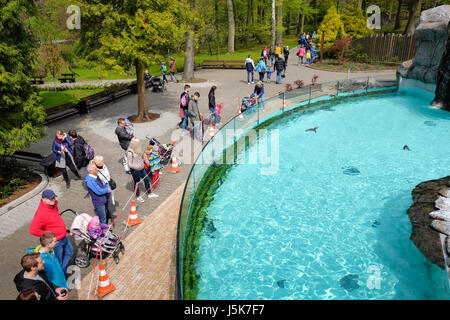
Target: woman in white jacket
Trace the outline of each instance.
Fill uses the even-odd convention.
[[[111,185],[111,176],[109,171],[105,163],[104,162],[104,157],[100,155],[95,155],[95,156],[91,162],[92,163],[96,165],[98,169],[98,175],[97,175],[103,183],[107,183]],[[107,197],[109,197],[111,201],[112,204],[115,205],[114,190],[111,190],[111,193],[108,193]]]

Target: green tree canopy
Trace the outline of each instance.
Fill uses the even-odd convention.
[[[39,140],[43,133],[42,129],[45,118],[44,108],[40,105],[38,96],[33,90],[29,83],[29,77],[34,73],[33,64],[36,57],[37,38],[32,33],[32,26],[37,13],[34,1],[0,0],[0,122],[0,155],[6,155],[29,146],[30,142]]]
[[[81,33],[78,52],[90,60],[98,61],[109,68],[122,72],[132,67],[136,68],[138,87],[138,120],[148,120],[149,118],[145,95],[144,70],[146,66],[165,60],[164,55],[181,41],[184,27],[183,22],[184,13],[189,10],[185,3],[179,0],[99,0],[93,1],[83,0],[81,8]]]
[[[364,37],[370,34],[370,30],[367,26],[367,19],[358,5],[359,1],[358,0],[354,0],[347,5],[345,9],[341,19],[344,25],[344,29],[347,35],[348,36],[354,39]]]
[[[321,45],[321,38],[322,30],[326,31],[325,32],[324,39],[324,48],[330,48],[333,44],[335,40],[346,36],[344,25],[341,20],[340,16],[337,12],[336,5],[332,4],[329,9],[318,29],[315,41],[319,49]]]

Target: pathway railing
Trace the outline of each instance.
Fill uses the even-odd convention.
[[[210,196],[213,192],[211,181],[204,181],[205,175],[209,170],[221,167],[217,165],[236,163],[237,154],[245,147],[245,138],[247,130],[263,125],[265,121],[278,116],[282,116],[284,112],[299,108],[306,108],[324,101],[331,101],[349,96],[366,95],[375,92],[385,92],[390,90],[394,91],[398,89],[395,79],[378,76],[379,77],[361,78],[313,84],[292,90],[282,92],[264,101],[264,107],[257,107],[249,109],[243,113],[243,120],[238,113],[238,105],[236,105],[236,115],[232,118],[217,132],[213,138],[206,142],[196,159],[186,182],[179,213],[177,237],[177,275],[176,294],[178,299],[193,299],[189,291],[196,281],[195,266],[199,246],[198,237],[204,224],[205,212],[196,211],[196,196],[198,192],[205,192],[204,185],[208,187],[206,191]],[[237,143],[240,139],[244,139],[244,143]],[[239,106],[241,101],[237,98]]]

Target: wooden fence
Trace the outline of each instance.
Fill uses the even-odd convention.
[[[364,38],[353,40],[350,45],[354,47],[358,46],[362,46],[363,50],[368,56],[373,61],[385,62],[400,63],[404,61],[412,59],[415,56],[416,50],[414,37],[400,34],[387,34],[383,35],[372,35]]]

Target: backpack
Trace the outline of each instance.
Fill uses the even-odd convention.
[[[167,65],[163,65],[162,67],[162,71],[165,73],[167,73],[168,69],[167,70]]]
[[[85,158],[88,160],[92,160],[94,157],[95,153],[93,148],[87,143],[86,142],[83,146],[84,151],[85,155]]]
[[[183,107],[187,107],[189,98],[189,95],[186,93],[184,93],[181,98],[180,101],[181,106]]]

